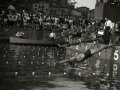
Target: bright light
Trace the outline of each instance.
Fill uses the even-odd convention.
[[[79,76],[81,76],[81,72],[79,72]]]
[[[109,73],[107,73],[107,76],[109,76]]]
[[[95,73],[92,74],[95,75]]]
[[[66,75],[66,72],[64,72],[64,75]]]

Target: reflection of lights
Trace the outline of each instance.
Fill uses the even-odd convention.
[[[66,72],[64,72],[64,75],[66,75]]]
[[[50,75],[51,75],[51,72],[47,73]]]
[[[78,75],[81,76],[81,72],[80,71]]]
[[[99,57],[101,54],[101,52],[99,52]]]
[[[96,74],[99,75],[98,71]]]
[[[32,72],[32,75],[35,75],[35,72]]]
[[[15,72],[15,76],[18,75],[18,72]]]
[[[8,61],[6,61],[6,64],[8,64]]]
[[[107,76],[109,76],[109,73],[107,73]]]
[[[54,67],[56,64],[57,63],[54,63]]]
[[[94,41],[94,44],[96,44],[96,41]]]
[[[33,62],[30,63],[33,64]]]
[[[44,62],[41,63],[44,64]]]
[[[88,46],[86,46],[86,51],[88,48]]]
[[[76,66],[77,66],[76,62],[75,65]]]
[[[107,84],[107,87],[110,87],[110,84]]]
[[[66,63],[63,64],[66,65]]]
[[[20,65],[21,64],[20,60],[18,64]]]
[[[39,51],[38,54],[39,56]]]
[[[95,73],[92,74],[95,75]]]
[[[7,55],[4,55],[4,59],[6,56]]]
[[[33,56],[33,61],[35,58],[35,56]]]

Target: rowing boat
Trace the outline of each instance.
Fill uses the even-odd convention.
[[[13,44],[27,44],[40,45],[51,45],[64,44],[66,42],[64,41],[49,41],[37,40],[23,39],[22,38],[10,37],[10,43]]]

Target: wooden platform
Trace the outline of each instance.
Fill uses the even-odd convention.
[[[15,44],[23,44],[36,45],[53,45],[62,44],[66,42],[64,41],[48,41],[36,40],[22,39],[20,38],[10,37],[10,43]]]

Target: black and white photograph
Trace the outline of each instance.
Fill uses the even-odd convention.
[[[0,0],[0,90],[120,90],[120,36],[120,0]]]

